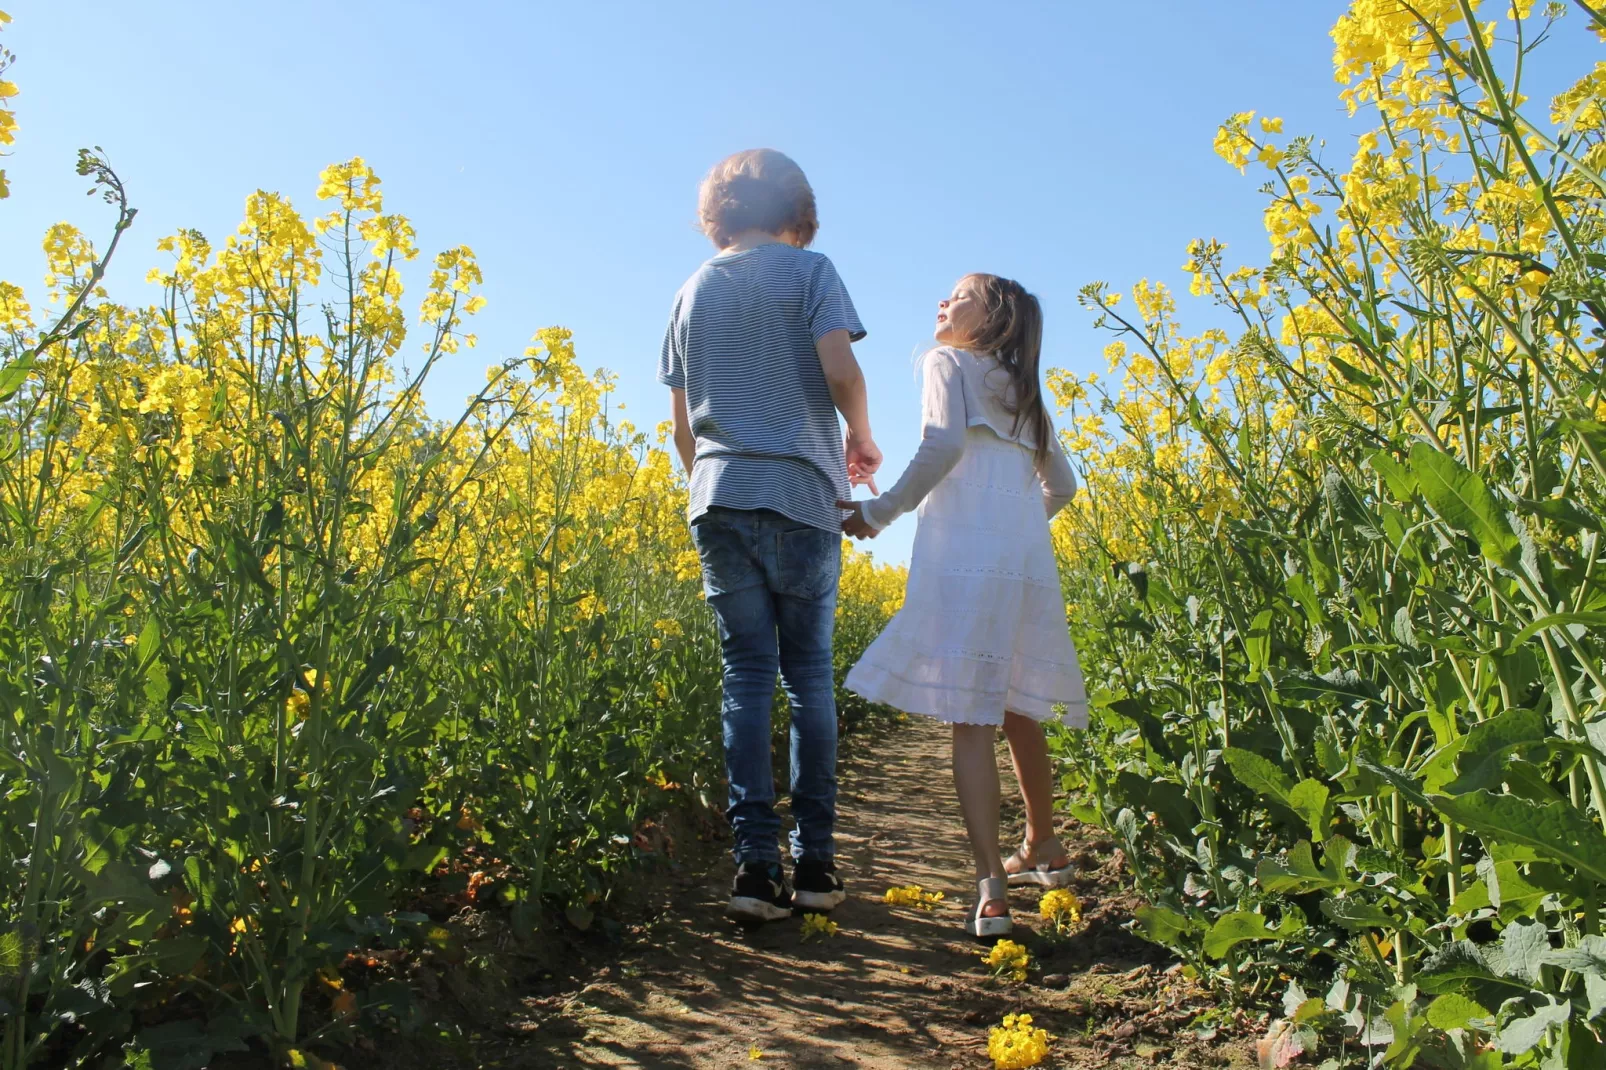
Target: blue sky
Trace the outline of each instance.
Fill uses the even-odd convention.
[[[1123,289],[1140,276],[1169,281],[1185,294],[1184,247],[1191,237],[1216,236],[1256,263],[1265,252],[1256,175],[1240,176],[1210,150],[1217,123],[1239,109],[1285,116],[1287,136],[1308,132],[1333,140],[1332,158],[1348,159],[1353,125],[1338,102],[1327,30],[1345,5],[1327,0],[1158,1],[1150,4],[833,2],[803,4],[466,2],[451,7],[400,0],[285,0],[269,5],[193,0],[0,0],[16,21],[0,37],[17,55],[19,138],[7,163],[14,195],[0,206],[0,275],[43,299],[38,241],[50,223],[71,219],[100,240],[109,219],[71,169],[79,145],[103,145],[141,210],[111,281],[120,300],[151,301],[142,284],[160,236],[192,226],[218,241],[234,227],[250,190],[280,190],[311,215],[317,173],[327,163],[362,154],[384,179],[387,209],[410,215],[425,253],[465,242],[480,255],[488,304],[475,325],[481,346],[458,353],[432,383],[431,409],[448,416],[483,382],[483,366],[520,351],[537,326],[572,327],[584,363],[616,371],[627,417],[650,429],[668,410],[652,371],[673,291],[711,251],[694,226],[696,184],[712,162],[737,149],[769,145],[793,155],[812,178],[823,226],[815,247],[834,259],[871,334],[856,349],[869,379],[872,419],[891,480],[918,443],[918,399],[911,360],[928,343],[933,304],[968,270],[1011,274],[1043,297],[1047,318],[1045,365],[1103,371],[1102,341],[1075,300],[1079,287],[1098,278]],[[1550,66],[1579,74],[1600,53],[1581,25],[1566,25]],[[879,558],[905,561],[915,526],[910,516],[871,544]],[[1182,306],[1196,324],[1210,313]]]

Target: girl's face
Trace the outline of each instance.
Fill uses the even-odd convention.
[[[985,316],[984,305],[971,280],[966,278],[960,280],[949,297],[939,301],[934,336],[937,343],[964,346],[973,339]]]

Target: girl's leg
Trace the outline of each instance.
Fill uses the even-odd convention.
[[[1029,851],[1056,839],[1053,818],[1053,774],[1042,724],[1036,720],[1013,712],[1006,712],[1004,728],[1025,807],[1027,823],[1026,842]],[[1069,862],[1062,850],[1053,858],[1040,858],[1035,860],[1059,868]]]
[[[993,726],[955,723],[953,727],[952,755],[955,786],[975,860],[978,878],[1005,878],[1005,871],[999,845],[1000,788],[995,749],[995,731]],[[1007,902],[994,900],[984,907],[983,916],[1001,916],[1008,913]]]

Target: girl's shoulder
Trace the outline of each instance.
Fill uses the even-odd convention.
[[[971,351],[952,346],[938,345],[926,351],[920,361],[922,368],[929,370],[940,367],[961,370],[967,367],[976,367],[984,363],[986,358]]]

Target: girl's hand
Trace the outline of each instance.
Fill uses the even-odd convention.
[[[867,485],[873,495],[878,493],[873,477],[882,463],[882,453],[868,434],[862,436],[856,435],[850,429],[845,437],[844,447],[847,469],[851,486]]]
[[[842,529],[843,533],[856,539],[872,539],[879,534],[879,530],[868,523],[863,514],[862,503],[854,501],[839,501],[837,503],[838,508],[851,511],[851,515],[844,519],[842,523]]]

